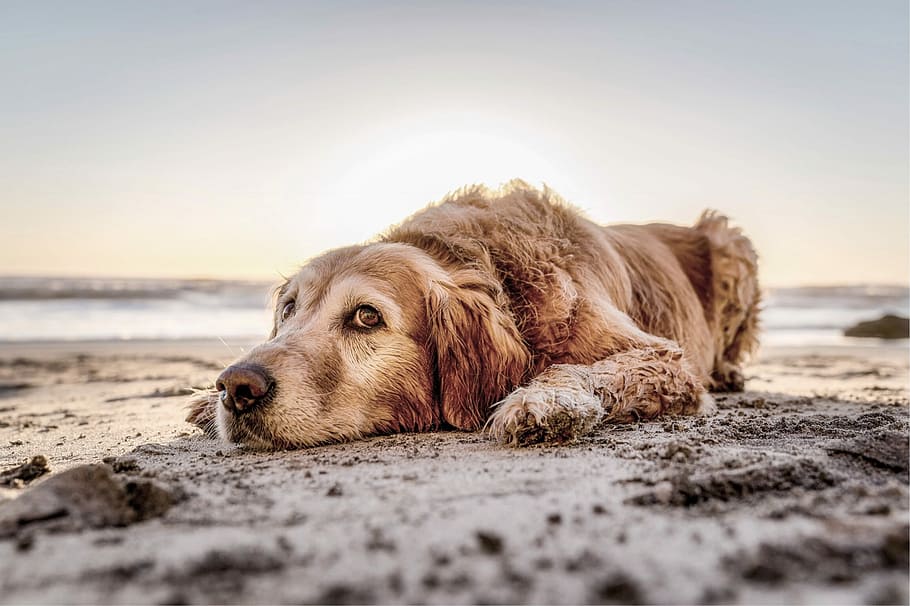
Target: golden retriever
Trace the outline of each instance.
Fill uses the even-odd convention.
[[[741,361],[757,346],[759,298],[756,255],[748,239],[718,214],[706,211],[692,228],[665,224],[598,226],[552,193],[515,181],[495,192],[479,186],[461,189],[409,218],[372,243],[333,250],[313,259],[276,290],[272,335],[220,374],[213,389],[194,395],[188,420],[227,440],[262,448],[295,448],[394,432],[424,431],[442,427],[487,431],[496,439],[516,445],[574,440],[603,421],[626,422],[663,415],[706,413],[714,408],[706,389],[742,390]]]

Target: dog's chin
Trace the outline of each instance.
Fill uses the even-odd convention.
[[[257,450],[278,450],[293,447],[292,445],[280,443],[268,430],[266,426],[262,421],[258,413],[247,413],[241,416],[235,415],[220,409],[217,418],[218,436],[223,440]]]
[[[218,407],[213,424],[219,438],[223,441],[238,444],[256,450],[287,450],[313,447],[345,442],[363,438],[376,432],[358,427],[349,417],[342,431],[338,429],[339,423],[313,419],[292,410],[278,408],[279,404],[273,401],[269,406],[238,414],[233,413],[222,406]],[[312,402],[312,408],[318,406]]]

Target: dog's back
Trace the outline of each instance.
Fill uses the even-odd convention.
[[[539,191],[517,180],[498,193],[481,187],[459,190],[439,204],[426,208],[389,232],[383,239],[415,245],[451,267],[471,266],[492,279],[485,287],[509,306],[517,327],[536,354],[540,364],[583,361],[603,355],[594,344],[579,345],[575,331],[584,301],[595,299],[592,289],[607,297],[645,332],[678,342],[706,383],[726,384],[727,365],[736,365],[755,344],[758,293],[754,253],[747,239],[720,215],[706,212],[693,228],[666,224],[598,226],[549,191]]]
[[[645,332],[678,342],[705,381],[716,386],[736,387],[733,369],[756,344],[758,292],[755,257],[750,242],[736,229],[728,227],[726,218],[707,211],[693,228],[664,224],[598,226],[553,194],[516,181],[495,193],[481,187],[459,190],[439,204],[424,209],[389,232],[384,239],[416,245],[450,266],[471,266],[493,279],[486,287],[507,303],[519,330],[537,355],[539,364],[585,362],[603,355],[596,347],[578,343],[579,316],[585,300],[594,300],[593,291],[608,297]]]

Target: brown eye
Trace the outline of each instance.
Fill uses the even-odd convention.
[[[356,326],[362,328],[373,328],[379,325],[382,321],[382,317],[378,310],[368,305],[364,305],[357,308],[353,319]]]
[[[283,308],[281,314],[281,321],[285,321],[294,314],[295,310],[295,301],[289,301]]]

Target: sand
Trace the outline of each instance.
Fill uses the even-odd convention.
[[[0,472],[33,462],[0,485],[0,603],[373,602],[470,603],[908,603],[908,358],[904,348],[766,349],[747,371],[747,393],[721,396],[717,415],[602,428],[573,446],[505,448],[475,433],[444,432],[380,437],[354,443],[277,453],[256,452],[210,440],[182,421],[184,388],[208,384],[244,343],[130,342],[0,345]],[[48,474],[34,457],[45,456]]]

